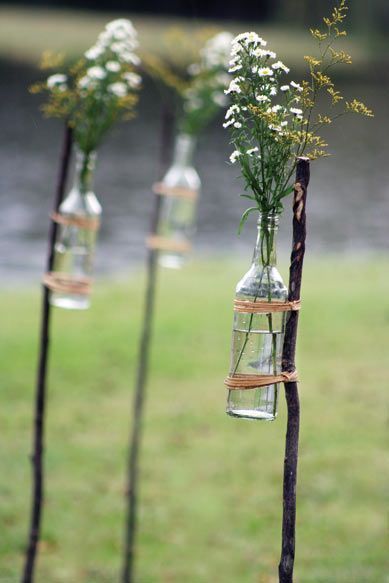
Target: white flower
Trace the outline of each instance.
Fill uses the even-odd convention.
[[[242,124],[239,122],[235,122],[234,125],[234,127],[238,129],[242,127]]]
[[[87,70],[87,76],[91,78],[92,79],[98,79],[100,80],[105,78],[106,76],[106,72],[102,67],[98,66],[95,66],[88,69]]]
[[[295,115],[301,116],[303,113],[304,112],[300,109],[296,108],[290,108],[290,112],[294,114]]]
[[[239,63],[238,63],[234,65],[227,70],[231,73],[232,73],[237,71],[241,69],[242,69],[242,65]]]
[[[128,72],[123,74],[123,79],[125,79],[131,88],[135,88],[139,87],[141,83],[141,79],[140,75],[137,74],[132,72]]]
[[[280,87],[280,90],[283,92],[285,92],[289,90],[290,89],[289,85],[284,85]]]
[[[282,109],[281,105],[277,104],[270,108],[270,111],[274,113],[276,113]]]
[[[109,61],[105,64],[105,68],[109,71],[112,72],[116,72],[120,71],[120,63],[119,63],[116,61]]]
[[[63,88],[64,84],[66,88],[67,76],[63,74],[55,74],[50,76],[47,80],[47,84],[48,88],[51,88],[61,86],[62,90]]]
[[[276,61],[278,62],[272,64],[272,68],[275,70],[281,69],[282,70],[286,73],[289,73],[290,69],[284,65],[285,64],[280,61]]]
[[[256,95],[256,100],[260,103],[267,102],[271,100],[265,95]]]
[[[137,34],[136,30],[132,24],[130,20],[124,19],[117,19],[110,22],[106,25],[105,30],[109,33],[114,36],[118,35],[123,37],[123,38],[130,37],[136,38]],[[125,37],[122,36],[125,32]]]
[[[227,68],[231,44],[233,38],[230,32],[224,31],[217,34],[208,40],[200,52],[203,65],[207,70],[215,67],[220,67]]]
[[[95,45],[85,52],[84,56],[89,60],[94,60],[96,59],[103,54],[104,50],[101,46]]]
[[[242,153],[237,150],[235,150],[230,156],[230,161],[233,165]]]
[[[119,41],[115,42],[110,45],[110,49],[115,53],[116,53],[120,56],[123,53],[127,51],[127,46],[124,42],[120,42]]]
[[[243,81],[243,78],[241,77],[235,77],[237,78],[231,80],[230,84],[227,90],[224,91],[225,94],[229,94],[234,92],[239,93],[241,93],[241,89],[239,85],[239,82]]]
[[[236,120],[233,118],[230,119],[230,120],[224,123],[223,122],[223,127],[226,128],[235,123]]]
[[[262,77],[267,76],[273,76],[274,73],[273,72],[271,68],[267,67],[260,67],[258,70],[258,75]]]
[[[240,109],[238,105],[234,104],[228,109],[225,115],[225,118],[226,120],[230,118],[234,113],[235,112],[239,113],[240,111]]]
[[[188,73],[193,76],[196,75],[198,75],[200,73],[201,69],[198,63],[194,63],[194,64],[189,65],[187,69]]]
[[[120,54],[120,58],[125,62],[127,63],[131,63],[137,67],[140,63],[140,59],[137,55],[130,51],[124,51],[124,52]]]
[[[125,97],[127,94],[127,87],[125,83],[120,82],[116,82],[107,86],[107,90],[114,95],[118,97]]]
[[[295,81],[291,81],[290,84],[293,87],[297,90],[301,92],[303,90],[301,86],[302,85],[298,85],[300,84],[293,82]]]
[[[266,46],[266,42],[254,32],[246,32],[238,35],[233,39],[232,44],[231,54],[236,55],[241,52],[243,47],[249,50],[251,55],[254,55],[255,50],[257,45],[262,46]]]
[[[253,52],[253,56],[260,58],[263,57],[276,59],[276,53],[272,51],[266,50],[260,48],[256,48]]]
[[[276,87],[271,87],[270,91],[270,95],[273,96],[277,95],[277,91]]]
[[[95,79],[91,79],[89,76],[85,75],[85,76],[81,78],[78,82],[78,87],[81,89],[94,89],[96,86],[96,81]]]
[[[259,151],[259,148],[257,147],[253,147],[255,148],[248,149],[246,153],[251,156],[253,154]]]
[[[280,125],[282,126],[280,127],[284,127],[288,125],[288,121],[282,121]]]

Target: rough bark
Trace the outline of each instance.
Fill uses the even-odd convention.
[[[26,551],[24,569],[22,579],[23,583],[31,583],[34,579],[34,572],[40,536],[42,513],[44,498],[44,438],[47,383],[47,368],[49,352],[49,336],[51,307],[49,302],[50,296],[50,290],[43,284],[42,293],[41,326],[40,331],[38,364],[35,399],[35,412],[33,434],[33,452],[31,457],[33,472],[32,499],[28,545]],[[53,205],[53,211],[57,212],[64,196],[65,189],[69,166],[72,144],[72,133],[69,127],[65,126],[63,143],[58,175],[57,185]],[[47,272],[52,271],[54,260],[54,250],[58,224],[51,220],[49,229],[46,268]]]
[[[132,416],[132,427],[129,444],[128,472],[127,477],[127,514],[125,530],[124,558],[122,576],[123,583],[134,583],[135,549],[137,522],[138,493],[139,475],[139,461],[147,383],[149,364],[149,358],[153,321],[156,288],[157,284],[158,251],[149,248],[147,259],[147,280],[144,307],[143,322],[139,346],[138,360]],[[171,143],[173,123],[173,116],[169,110],[165,110],[162,120],[160,163],[161,168],[165,167],[171,148]],[[157,233],[160,216],[161,202],[161,197],[155,194],[153,215],[151,223],[150,234],[153,235]]]
[[[299,434],[300,408],[297,382],[289,382],[284,384],[287,407],[287,426],[284,465],[283,498],[282,545],[279,567],[279,583],[292,583],[295,553],[296,492]],[[309,160],[305,158],[300,158],[297,165],[293,207],[293,239],[289,278],[289,301],[299,300],[301,287],[306,234],[306,199],[309,180]],[[282,371],[295,372],[295,356],[299,311],[294,311],[289,314],[285,332],[282,361]]]

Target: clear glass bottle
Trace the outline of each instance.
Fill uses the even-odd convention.
[[[157,234],[178,244],[185,244],[189,242],[195,231],[197,203],[197,196],[200,192],[201,182],[198,174],[192,164],[193,156],[196,144],[196,140],[193,136],[180,133],[176,138],[174,152],[173,163],[161,181],[167,188],[175,188],[192,192],[194,196],[163,196],[161,203],[161,211]],[[174,268],[180,268],[185,261],[185,251],[172,251],[160,250],[159,255],[159,263],[165,267]]]
[[[281,364],[283,341],[285,329],[285,312],[271,313],[248,313],[234,312],[230,374],[272,375],[281,373]],[[279,217],[274,214],[261,214],[258,221],[258,235],[251,267],[239,282],[236,289],[236,299],[241,300],[258,301],[287,300],[288,291],[276,266],[276,234],[278,229]],[[228,394],[227,407],[226,411],[228,415],[241,418],[273,421],[277,415],[278,383],[263,387],[244,389],[229,389]]]
[[[59,224],[55,250],[53,275],[64,276],[72,281],[89,281],[93,271],[94,252],[96,242],[97,228],[93,226],[93,222],[96,226],[102,211],[101,206],[92,189],[93,172],[95,167],[96,153],[92,152],[87,154],[77,149],[76,156],[75,178],[73,186],[59,208],[59,215],[64,218],[64,223],[68,219],[86,219],[85,227],[72,224]],[[87,309],[91,303],[88,295],[75,292],[53,291],[50,300],[52,305],[68,309]]]

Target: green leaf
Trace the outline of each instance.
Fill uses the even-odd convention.
[[[245,198],[256,201],[256,197],[254,195],[242,194],[239,196]]]
[[[259,207],[250,207],[244,212],[241,218],[238,229],[238,234],[240,234],[243,227],[249,216],[251,212],[260,210],[257,208]]]
[[[284,191],[279,195],[279,197],[280,199],[285,197],[292,193],[294,189],[294,185],[289,187]]]

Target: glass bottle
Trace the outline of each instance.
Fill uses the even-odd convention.
[[[286,317],[286,312],[266,313],[248,313],[234,312],[230,374],[273,375],[281,373],[281,360]],[[288,294],[287,289],[276,266],[276,236],[278,228],[279,216],[275,214],[261,214],[258,221],[258,234],[251,267],[239,282],[236,289],[236,300],[260,301],[287,300]],[[277,415],[278,383],[263,387],[229,390],[226,411],[228,415],[241,418],[273,421]]]
[[[201,185],[199,176],[192,163],[196,142],[195,136],[181,133],[176,138],[174,152],[173,163],[161,181],[163,186],[169,189],[177,189],[177,193],[182,192],[182,196],[171,195],[162,197],[160,218],[158,228],[158,236],[171,240],[173,244],[187,245],[195,232],[197,200]],[[159,263],[165,267],[174,268],[180,268],[185,261],[186,251],[174,250],[159,250]]]
[[[54,265],[52,275],[59,278],[64,277],[65,281],[76,282],[89,282],[93,271],[94,252],[96,241],[97,230],[102,209],[100,204],[92,190],[92,180],[96,157],[96,152],[85,153],[77,148],[76,155],[76,162],[74,183],[69,193],[60,206],[58,213],[63,220],[58,226],[58,232],[55,247]],[[91,303],[87,293],[78,293],[74,290],[68,291],[52,291],[50,301],[52,305],[68,309],[87,309]],[[72,219],[75,223],[79,220],[79,225],[71,223]]]

